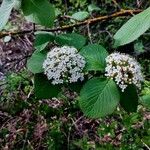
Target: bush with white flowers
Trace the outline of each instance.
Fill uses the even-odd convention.
[[[45,33],[39,33],[37,37],[37,43],[36,50],[28,61],[28,67],[30,71],[34,73],[34,88],[35,96],[39,99],[47,99],[55,97],[57,98],[64,91],[61,89],[66,89],[77,92],[79,95],[78,99],[79,105],[81,109],[85,115],[92,118],[96,118],[103,117],[110,114],[114,112],[114,111],[118,105],[128,112],[135,112],[137,109],[139,99],[138,92],[141,91],[136,89],[141,88],[141,82],[144,81],[140,65],[135,59],[130,56],[126,54],[122,54],[118,52],[113,53],[109,55],[106,49],[102,46],[98,44],[90,44],[86,45],[86,38],[81,35],[74,33],[70,33],[59,35],[53,35],[43,32]],[[47,40],[51,40],[55,44],[60,45],[49,50],[48,47],[47,43],[39,43],[39,36],[41,40],[46,34]],[[121,90],[118,89],[118,85],[119,87]],[[50,36],[54,36],[53,38]]]
[[[79,54],[76,48],[68,46],[65,46],[61,47],[57,47],[53,48],[49,53],[48,51],[47,57],[43,64],[44,72],[44,73],[47,77],[49,81],[50,79],[53,85],[57,84],[68,83],[76,82],[79,80],[81,80],[81,82],[84,78],[83,70],[85,66],[85,62],[84,57]]]
[[[115,53],[110,54],[106,59],[106,63],[107,65],[105,69],[106,73],[105,76],[109,77],[110,78],[115,80],[115,81],[122,90],[123,93],[125,89],[126,89],[129,84],[133,84],[137,86],[139,88],[141,88],[141,82],[144,80],[143,77],[141,70],[141,68],[139,64],[135,59],[130,56],[126,54],[123,54],[115,52]]]

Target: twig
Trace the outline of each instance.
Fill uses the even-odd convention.
[[[142,139],[141,141],[145,147],[149,150],[150,150],[150,148]]]
[[[85,117],[83,116],[82,116],[75,121],[71,118],[72,122],[73,122],[72,126],[75,126],[76,129],[79,130],[76,124],[82,119]]]
[[[99,34],[103,33],[107,33],[112,39],[113,35],[107,30],[106,30],[99,31]]]
[[[29,99],[31,94],[32,94],[32,93],[34,89],[33,86],[28,94],[27,98]]]
[[[141,7],[142,3],[142,1],[141,0],[137,0],[136,2],[138,7]]]
[[[35,31],[45,31],[49,32],[62,31],[75,27],[83,26],[88,24],[92,24],[98,22],[103,21],[116,17],[125,16],[139,13],[143,10],[122,10],[118,12],[116,12],[110,15],[100,16],[95,18],[91,18],[84,21],[83,22],[79,22],[68,25],[66,25],[59,27],[51,29],[35,29]],[[13,36],[11,35],[15,35],[26,34],[31,33],[33,32],[33,28],[32,30],[27,30],[16,32],[17,31],[11,32],[1,32],[0,34],[0,38],[10,35]]]
[[[70,148],[70,134],[72,127],[71,125],[69,132],[68,131],[67,143],[67,150],[71,149]]]
[[[93,43],[92,40],[90,29],[90,25],[88,23],[87,26],[87,30],[89,39],[91,44]]]
[[[28,129],[25,134],[25,139],[23,141],[23,145],[22,150],[24,150],[25,146],[25,145],[27,141]]]
[[[0,116],[10,118],[13,116],[11,116],[6,112],[4,112],[0,111]]]

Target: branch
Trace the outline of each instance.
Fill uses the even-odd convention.
[[[144,143],[142,139],[141,141],[145,147],[149,150],[150,150],[150,148],[145,142]]]
[[[59,27],[51,29],[35,29],[34,31],[45,31],[49,32],[62,31],[75,27],[83,26],[88,24],[92,24],[100,21],[104,21],[112,18],[123,16],[131,15],[140,13],[143,10],[121,10],[121,11],[113,13],[114,14],[109,15],[101,16],[94,18],[88,19],[82,22],[78,22],[73,24],[67,25],[66,25]],[[33,31],[34,30],[25,30],[23,31],[15,32],[17,31],[12,32],[1,32],[0,34],[0,38],[10,35],[10,36],[14,35],[18,35],[23,34],[32,33]]]

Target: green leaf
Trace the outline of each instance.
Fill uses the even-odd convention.
[[[85,11],[82,11],[75,13],[70,17],[73,19],[77,20],[78,21],[82,21],[89,17],[89,13]]]
[[[21,7],[22,0],[15,0],[15,2],[14,9],[19,10]]]
[[[108,55],[108,54],[105,48],[100,45],[96,44],[92,44],[88,45],[82,48],[80,52],[81,55],[85,57],[87,63],[86,64],[86,70],[90,71],[93,70],[100,71],[104,71],[106,63],[105,59]]]
[[[61,89],[59,85],[52,85],[50,81],[49,81],[45,75],[41,74],[35,74],[34,79],[34,89],[36,98],[41,99],[46,99],[54,97],[58,97],[57,96]]]
[[[5,36],[3,41],[6,43],[10,41],[11,40],[11,36]]]
[[[124,92],[120,92],[120,103],[122,107],[123,107],[125,111],[130,112],[136,112],[138,104],[138,96],[136,87],[133,85],[128,85],[128,86],[125,90]]]
[[[34,33],[36,34],[34,45],[35,49],[39,51],[41,51],[46,48],[46,47],[50,41],[53,42],[55,38],[55,37],[52,33],[48,32],[38,32]]]
[[[49,0],[22,0],[22,10],[27,20],[32,22],[35,23],[48,27],[51,27],[53,24],[55,17],[55,12],[53,6],[47,1]]]
[[[144,46],[142,42],[143,41],[137,41],[134,45],[134,50],[136,54],[140,54],[144,52]]]
[[[150,28],[150,7],[148,8],[144,11],[133,17],[122,26],[117,32],[114,36],[115,42],[114,47],[116,47],[127,44],[133,41],[143,34],[144,32]]]
[[[86,43],[86,38],[83,36],[79,34],[75,33],[69,33],[67,34],[63,34],[56,36],[56,43],[58,43],[60,45],[64,45],[73,46],[78,49],[82,48]]]
[[[81,89],[82,88],[84,83],[86,82],[82,81],[84,82],[80,81],[79,81],[77,82],[68,84],[68,88],[72,91],[75,92],[80,93]]]
[[[95,118],[103,117],[109,114],[113,113],[119,102],[119,92],[116,85],[113,80],[111,80],[103,78],[94,78],[90,80],[83,86],[83,87],[80,94],[79,103],[83,112],[84,112],[86,116],[90,117]]]
[[[57,17],[62,14],[61,10],[57,8],[55,8],[55,16]]]
[[[91,12],[96,11],[100,11],[101,9],[94,4],[90,4],[88,7],[88,11]]]
[[[43,68],[42,67],[43,63],[46,58],[46,54],[42,53],[35,53],[37,52],[33,53],[31,57],[27,62],[27,67],[31,72],[35,74],[35,73],[39,73],[43,72]]]
[[[7,23],[12,10],[15,4],[15,1],[13,0],[3,0],[3,1],[0,8],[0,29],[1,31],[6,24]]]
[[[149,108],[150,108],[150,93],[148,94],[147,94],[143,96],[140,98],[140,102],[145,106]]]

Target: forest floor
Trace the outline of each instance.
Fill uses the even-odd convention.
[[[26,68],[26,64],[27,60],[31,55],[34,50],[33,46],[34,40],[34,34],[30,33],[13,36],[6,36],[0,39],[0,101],[0,149],[5,150],[58,150],[62,149],[67,150],[116,150],[150,150],[150,109],[140,105],[137,112],[129,114],[119,107],[117,109],[112,115],[97,120],[86,118],[80,110],[77,101],[77,94],[73,92],[64,89],[64,91],[59,99],[55,99],[37,100],[34,95],[33,86],[33,76]],[[110,51],[109,43],[113,41],[111,35],[130,17],[128,17],[111,20],[91,27],[92,37],[94,43],[97,39],[97,35],[101,39],[97,42],[107,46]],[[33,24],[26,22],[18,12],[14,11],[11,16],[10,20],[5,29],[6,31],[23,30],[33,30]],[[105,7],[103,13],[110,13],[119,9],[111,3],[104,3]],[[143,67],[150,67],[150,63],[143,53],[139,58],[142,62]],[[142,39],[145,43],[146,50],[150,50],[149,37],[142,37]],[[84,27],[81,27],[75,30],[86,35],[88,34]],[[87,5],[88,1],[84,4],[77,5],[74,11],[83,8]],[[138,8],[136,4],[129,5],[124,2],[126,7]],[[147,7],[147,2],[143,2],[139,8],[143,8]],[[125,50],[129,48],[133,47],[130,44]],[[148,78],[147,82],[150,87],[150,82]],[[149,70],[145,74],[150,74]],[[100,33],[96,33],[98,29]],[[117,29],[114,28],[118,25]],[[60,21],[61,23],[61,16]]]

